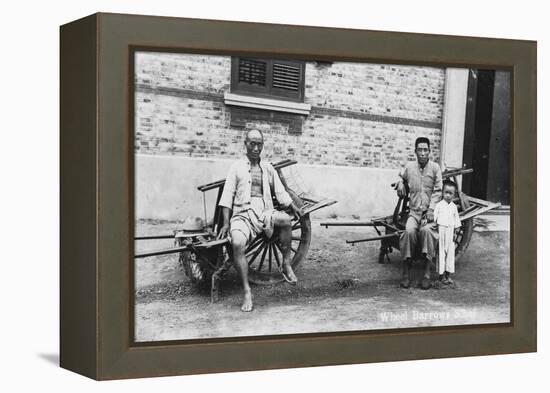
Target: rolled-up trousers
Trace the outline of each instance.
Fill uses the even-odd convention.
[[[432,228],[433,223],[429,223],[421,227],[420,226],[420,222],[415,218],[409,215],[406,225],[405,230],[400,237],[400,249],[403,260],[410,258],[414,259],[416,257],[425,254],[430,261],[434,260],[437,252],[438,240],[438,234],[437,230]]]

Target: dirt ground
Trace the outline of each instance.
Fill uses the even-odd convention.
[[[415,285],[408,289],[399,289],[400,269],[399,252],[393,251],[390,263],[378,264],[377,259],[379,243],[363,243],[351,246],[344,241],[372,234],[368,228],[320,227],[319,220],[312,220],[312,240],[307,258],[296,270],[299,282],[295,287],[285,283],[267,286],[253,286],[254,310],[250,313],[240,312],[241,288],[234,270],[230,271],[222,283],[220,301],[214,304],[210,303],[209,291],[198,289],[191,284],[179,266],[176,254],[136,260],[135,311],[135,341],[150,341],[221,337],[265,335],[452,325],[497,323],[510,322],[510,275],[509,232],[504,230],[488,231],[480,219],[478,223],[483,231],[474,232],[469,248],[457,265],[454,285],[438,289],[422,290]],[[136,229],[138,235],[171,233],[178,223],[139,220]],[[173,246],[172,240],[136,241],[136,252]],[[413,269],[413,282],[421,279],[422,267],[416,264]]]

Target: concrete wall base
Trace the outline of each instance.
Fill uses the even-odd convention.
[[[197,216],[204,217],[204,205],[202,192],[197,190],[197,186],[224,178],[233,160],[189,158],[179,156],[137,155],[135,159],[135,206],[137,219],[183,220],[187,216]],[[397,200],[395,192],[390,186],[397,178],[398,170],[300,164],[284,169],[285,177],[287,172],[295,178],[298,185],[311,196],[335,199],[338,203],[313,214],[319,218],[350,218],[354,215],[359,216],[362,220],[377,216],[392,214]],[[206,210],[207,220],[212,218],[216,196],[216,191],[207,191],[206,196]]]

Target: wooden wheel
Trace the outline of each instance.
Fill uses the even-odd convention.
[[[280,273],[283,259],[281,249],[278,233],[276,230],[272,237],[269,239],[262,233],[251,242],[246,251],[246,256],[249,267],[249,281],[256,284],[275,284],[283,281],[284,279]],[[291,254],[292,260],[291,264],[294,270],[295,270],[301,261],[306,257],[310,243],[311,237],[311,224],[309,215],[305,215],[299,220],[292,218],[292,231]],[[296,205],[301,207],[303,204],[300,198],[291,190],[287,190]]]
[[[467,249],[473,232],[473,218],[471,218],[462,222],[462,226],[454,238],[455,246],[455,259],[457,262]],[[465,193],[459,192],[459,198],[457,205],[459,212],[466,210],[471,206]]]
[[[213,249],[199,250],[186,250],[179,253],[179,262],[180,266],[193,284],[201,286],[210,284],[211,277],[216,268],[216,263],[219,263],[220,254],[218,249],[211,248]],[[195,238],[178,238],[175,242],[177,246],[189,245],[198,240]]]
[[[188,250],[187,250],[180,253],[180,265],[191,282],[196,285],[204,285],[209,284],[212,271],[209,267],[210,262],[208,261],[207,256]]]

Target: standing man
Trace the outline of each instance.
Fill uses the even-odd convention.
[[[407,163],[405,167],[399,174],[400,178],[397,185],[397,193],[399,197],[405,197],[407,193],[407,184],[409,191],[409,204],[410,210],[405,229],[400,238],[400,249],[403,260],[403,272],[400,286],[407,289],[410,285],[410,269],[414,256],[419,255],[424,261],[424,275],[420,285],[423,290],[431,288],[430,273],[430,265],[436,254],[438,237],[437,232],[433,229],[431,224],[434,220],[434,207],[441,200],[442,180],[442,174],[440,166],[429,159],[430,151],[430,140],[425,137],[418,137],[415,142],[416,161]]]
[[[278,228],[283,261],[282,273],[291,284],[297,284],[297,279],[292,269],[290,256],[292,235],[291,222],[291,217],[283,211],[273,209],[272,191],[282,208],[290,208],[298,217],[302,217],[302,211],[293,201],[285,189],[276,171],[270,163],[262,161],[260,157],[264,142],[262,133],[257,130],[252,130],[247,133],[245,140],[246,156],[234,163],[230,168],[219,204],[222,208],[223,224],[218,234],[218,239],[229,237],[233,250],[233,258],[242,281],[244,292],[244,297],[241,310],[247,312],[253,309],[252,295],[248,280],[248,265],[245,254],[248,244],[258,235],[263,232],[269,238],[273,235],[274,229]]]

